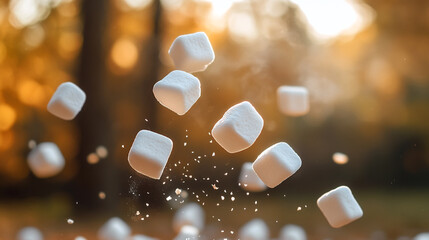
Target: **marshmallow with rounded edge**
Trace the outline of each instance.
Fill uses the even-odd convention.
[[[307,236],[305,230],[301,227],[297,225],[290,224],[285,226],[281,229],[280,236],[279,240],[307,240]]]
[[[350,223],[362,217],[363,216],[363,212],[357,201],[355,199],[350,189],[346,186],[341,186],[324,194],[317,200],[317,204],[320,209],[327,220],[332,227],[337,228],[341,227]]]
[[[175,240],[193,240],[200,239],[199,233],[199,229],[194,226],[191,226],[187,225],[182,227],[181,228],[178,234],[174,239]]]
[[[262,152],[253,163],[253,168],[256,173],[259,177],[268,187],[273,188],[281,183],[292,175],[301,167],[302,163],[300,157],[296,153],[287,143],[283,142],[278,143],[273,145]]]
[[[33,227],[27,227],[23,228],[18,232],[17,237],[18,240],[43,240],[43,236],[41,232],[37,228]]]
[[[238,235],[240,240],[268,240],[269,238],[269,231],[268,227],[264,221],[260,219],[253,219],[240,228]]]
[[[51,98],[47,106],[47,110],[54,115],[62,119],[66,120],[70,120],[74,119],[81,110],[85,102],[86,98],[85,94],[79,87],[74,84],[70,82],[65,82],[58,86],[55,92]]]
[[[151,178],[156,179],[160,179],[169,157],[172,151],[173,145],[172,140],[164,136],[154,132],[146,130],[140,130],[136,136],[128,155],[128,160],[131,167],[136,171]]]
[[[197,228],[197,229],[201,231],[204,227],[205,223],[205,215],[204,211],[200,205],[196,203],[189,203],[182,207],[183,208],[178,209],[173,219],[173,227],[176,232],[179,232],[183,226],[193,226]]]
[[[127,240],[131,234],[131,230],[129,226],[121,219],[117,217],[114,217],[110,219],[99,229],[98,234],[98,238],[101,240]]]
[[[145,235],[138,234],[133,236],[128,240],[158,240],[158,239],[146,236],[147,235]]]
[[[258,176],[255,172],[252,167],[252,163],[248,162],[245,162],[242,167],[239,178],[240,187],[247,191],[256,192],[258,192],[263,191],[267,189],[267,187],[264,183]]]
[[[74,239],[77,240],[88,240],[86,238],[81,236],[78,236]]]
[[[224,148],[227,152],[232,153],[239,152],[248,148],[254,143],[260,134],[263,128],[264,122],[263,118],[259,114],[249,101],[245,101],[231,107],[231,108],[227,110],[223,116],[215,125],[212,130],[212,135],[216,142]]]
[[[180,70],[176,70],[171,72],[161,80],[156,83],[153,88],[153,92],[155,97],[159,103],[179,115],[184,115],[194,104],[201,96],[201,91],[200,82],[197,78],[190,74]]]
[[[286,115],[293,116],[301,116],[307,114],[309,111],[310,106],[309,101],[309,95],[308,91],[305,87],[293,86],[282,86],[277,89],[277,101],[280,112]]]
[[[209,40],[207,36],[204,32],[197,32],[197,33],[182,35],[176,38],[173,42],[168,52],[173,61],[176,68],[190,73],[203,71],[215,60],[215,55]]]
[[[47,178],[56,175],[63,170],[65,164],[65,160],[60,150],[56,144],[51,142],[44,142],[36,146],[29,154],[27,160],[29,167],[36,177],[41,178]]]
[[[417,235],[412,239],[414,240],[429,240],[429,232],[424,232],[426,233],[421,233]]]

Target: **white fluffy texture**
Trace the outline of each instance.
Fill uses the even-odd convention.
[[[240,240],[268,240],[269,238],[269,231],[268,227],[264,221],[260,219],[254,219],[242,226],[238,233],[238,235]]]
[[[283,142],[278,143],[273,145],[262,152],[253,163],[253,168],[256,173],[259,177],[268,187],[273,188],[281,183],[292,175],[301,167],[302,163],[300,158],[297,154],[287,143]]]
[[[341,186],[328,192],[323,195],[317,200],[317,204],[320,209],[332,227],[337,228],[341,227],[350,223],[362,217],[363,216],[363,212],[357,201],[355,199],[350,189],[346,186]]]
[[[291,116],[300,116],[304,115],[308,113],[310,108],[309,99],[309,95],[308,91],[305,87],[291,86],[282,86],[277,89],[277,100],[279,109],[283,114]]]
[[[17,235],[17,240],[43,240],[43,236],[41,232],[37,228],[33,227],[25,227],[20,230]]]
[[[173,227],[176,232],[179,232],[185,226],[191,226],[195,227],[200,231],[204,228],[205,224],[205,215],[204,211],[200,205],[196,203],[188,203],[177,211],[173,219]]]
[[[87,240],[85,237],[79,236],[74,239],[76,240]]]
[[[29,167],[36,177],[41,178],[46,178],[51,177],[56,175],[63,170],[65,164],[65,160],[60,150],[56,144],[49,142],[44,142],[46,143],[41,143],[34,148],[29,154],[27,160]]]
[[[280,236],[279,240],[307,240],[307,238],[305,230],[301,227],[297,225],[290,224],[285,226],[281,229]]]
[[[232,153],[239,152],[248,148],[254,143],[260,134],[263,128],[264,122],[263,118],[259,114],[250,102],[245,101],[235,105],[228,109],[223,116],[215,125],[212,130],[212,135],[216,142],[224,148],[227,152]]]
[[[140,130],[136,136],[128,155],[128,160],[131,167],[136,171],[144,175],[154,179],[160,179],[169,157],[172,151],[173,145],[172,140],[167,137],[151,131],[145,130]]]
[[[215,55],[209,40],[207,36],[204,32],[199,32],[191,34],[183,35],[176,38],[173,42],[169,50],[169,54],[173,61],[176,68],[190,73],[203,71],[206,70],[207,66],[213,62],[215,58]]]
[[[426,233],[421,233],[417,235],[412,239],[414,240],[429,240],[429,232],[424,232]]]
[[[135,235],[128,239],[131,240],[158,240],[158,239],[150,237],[149,237],[145,235],[137,234],[139,235]]]
[[[191,226],[187,225],[188,226],[183,226],[180,230],[178,234],[174,239],[175,240],[193,240],[200,239],[199,234],[199,230],[195,226]]]
[[[117,217],[114,217],[110,219],[99,229],[98,234],[98,238],[101,240],[126,240],[129,238],[131,231],[130,227],[121,219]]]
[[[47,110],[54,115],[62,119],[66,120],[70,120],[74,119],[81,110],[85,102],[86,98],[85,94],[79,87],[74,84],[70,82],[65,82],[58,86],[55,92],[51,98],[47,106]]]
[[[252,163],[248,162],[245,162],[242,167],[239,178],[240,187],[247,191],[254,192],[258,192],[263,191],[267,189],[267,187],[264,183],[258,176],[255,172],[252,167]]]
[[[197,78],[190,74],[180,70],[176,70],[171,72],[161,80],[156,83],[153,88],[153,92],[155,97],[159,103],[179,115],[184,115],[194,104],[201,96],[201,89],[200,82]]]

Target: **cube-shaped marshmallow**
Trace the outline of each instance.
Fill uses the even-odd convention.
[[[151,131],[145,130],[140,130],[136,136],[128,155],[128,160],[131,167],[136,171],[151,178],[156,179],[160,179],[169,157],[172,151],[173,145],[172,140],[167,137]]]
[[[17,236],[17,240],[43,240],[43,236],[41,232],[37,228],[33,227],[24,227],[18,232]]]
[[[41,143],[34,148],[32,150],[29,154],[27,160],[29,167],[35,176],[39,178],[47,178],[56,175],[63,170],[65,164],[65,160],[60,150],[56,144],[51,142],[45,142]]]
[[[195,240],[200,239],[199,229],[193,226],[186,225],[181,228],[178,234],[173,240]]]
[[[110,219],[99,229],[98,234],[98,238],[101,240],[128,240],[129,237],[131,233],[131,230],[129,226],[121,219],[117,217],[114,217]]]
[[[173,111],[179,115],[184,115],[193,105],[197,101],[201,95],[201,91],[200,82],[197,78],[190,74],[179,70],[175,70],[170,73],[161,80],[156,83],[153,88],[153,92],[155,97],[161,105],[162,105]]]
[[[285,226],[281,229],[280,236],[279,240],[307,240],[307,236],[305,230],[301,227],[297,225],[290,224]]]
[[[266,190],[267,188],[263,181],[260,179],[253,169],[252,164],[253,163],[247,162],[242,166],[239,178],[239,183],[240,187],[247,191],[256,192],[258,192]]]
[[[264,120],[255,109],[250,102],[245,101],[235,105],[228,109],[223,116],[215,125],[212,130],[212,135],[216,142],[224,148],[227,152],[232,153],[239,152],[248,148],[254,143],[261,132],[264,124]]]
[[[341,186],[324,194],[317,200],[317,204],[331,226],[335,228],[338,228],[348,224],[362,217],[363,216],[363,212],[357,201],[355,199],[350,189],[346,186]]]
[[[185,226],[191,226],[195,227],[200,231],[204,228],[205,224],[205,215],[204,211],[200,205],[196,203],[188,203],[177,211],[173,219],[173,227],[176,232],[179,232]]]
[[[253,163],[253,168],[256,173],[259,177],[268,187],[273,188],[281,183],[292,175],[301,167],[302,163],[300,158],[297,154],[287,143],[283,142],[278,143],[273,145],[262,152]]]
[[[159,240],[156,238],[149,237],[145,235],[138,234],[133,236],[128,240]]]
[[[209,40],[207,36],[204,32],[197,32],[197,33],[182,35],[176,38],[173,42],[169,50],[169,54],[173,61],[175,66],[178,70],[182,70],[190,73],[203,71],[206,70],[207,66],[213,62],[215,58],[215,55]]]
[[[412,239],[414,240],[429,240],[429,232],[423,232],[425,233],[421,233],[417,235]]]
[[[282,86],[277,89],[277,101],[280,112],[286,115],[293,116],[300,116],[304,115],[308,113],[310,108],[309,99],[309,95],[308,91],[305,87],[293,86]]]
[[[263,220],[259,219],[253,219],[240,228],[238,235],[240,240],[268,240],[269,238],[269,229],[265,222]]]
[[[74,240],[87,240],[85,237],[81,236],[77,236]]]
[[[51,98],[47,106],[47,110],[54,115],[62,119],[66,120],[70,120],[74,119],[81,110],[85,102],[86,98],[85,94],[79,87],[74,84],[70,82],[65,82],[58,86],[55,92]]]

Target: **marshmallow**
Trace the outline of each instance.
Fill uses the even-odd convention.
[[[173,111],[179,115],[184,115],[193,105],[197,101],[201,95],[201,91],[200,82],[197,78],[190,74],[180,70],[176,70],[171,72],[161,80],[156,83],[153,88],[153,92],[155,97],[160,104]]]
[[[195,240],[200,238],[199,235],[199,231],[197,227],[186,225],[188,226],[183,226],[180,230],[178,234],[173,240]]]
[[[154,132],[146,130],[140,130],[135,139],[129,152],[128,159],[130,166],[136,171],[151,178],[156,179],[160,179],[169,157],[172,151],[173,146],[173,142],[169,138]]]
[[[78,236],[74,239],[77,240],[88,240],[86,238],[81,236]]]
[[[324,194],[317,200],[317,204],[320,209],[332,227],[337,228],[341,227],[350,223],[362,217],[363,216],[363,212],[357,201],[355,199],[350,189],[346,186],[341,186]]]
[[[191,226],[195,227],[199,230],[201,231],[204,227],[205,223],[205,215],[204,211],[200,205],[196,203],[188,203],[177,211],[173,219],[173,227],[176,232],[179,232],[182,228],[184,226]]]
[[[43,236],[41,232],[37,228],[33,227],[27,227],[23,228],[18,232],[17,237],[18,240],[43,240]]]
[[[126,240],[129,238],[131,231],[130,227],[122,220],[118,217],[114,217],[110,219],[99,229],[98,234],[98,238],[101,240]]]
[[[309,111],[309,95],[308,91],[305,87],[291,86],[282,86],[277,89],[277,100],[279,109],[283,114],[291,116],[301,116],[307,114]]]
[[[248,162],[245,162],[242,167],[239,178],[240,187],[247,191],[256,192],[264,191],[267,187],[266,186],[258,176],[255,172],[252,167],[252,163]]]
[[[268,227],[264,221],[260,219],[254,219],[244,225],[239,231],[238,235],[240,240],[268,240],[269,238],[269,231]]]
[[[62,119],[66,120],[70,120],[74,119],[81,110],[83,106],[86,99],[86,95],[79,87],[74,84],[70,82],[60,84],[51,98],[47,106],[47,110],[54,115]]]
[[[280,236],[279,240],[307,240],[307,237],[305,232],[303,228],[297,225],[290,224],[285,226],[281,229]]]
[[[159,239],[149,237],[145,235],[137,234],[139,235],[135,235],[133,236],[128,240],[157,240]]]
[[[183,35],[176,38],[173,42],[169,50],[169,54],[173,61],[176,68],[190,73],[203,71],[206,70],[207,66],[213,62],[215,58],[215,55],[209,40],[207,36],[204,32],[199,32],[191,34]]]
[[[429,240],[429,232],[424,232],[426,233],[421,233],[417,235],[412,239],[414,240]]]
[[[300,157],[296,153],[287,143],[283,142],[278,143],[273,145],[262,152],[253,163],[253,168],[256,173],[259,177],[268,187],[273,188],[281,183],[292,175],[301,167],[302,163]]]
[[[55,143],[48,142],[44,142],[36,146],[29,154],[27,160],[29,167],[36,177],[41,178],[46,178],[51,177],[59,173],[63,169],[65,164],[65,160],[60,150]]]
[[[215,125],[212,130],[212,135],[216,142],[224,148],[227,152],[232,153],[239,152],[248,148],[256,141],[262,130],[264,123],[263,119],[252,105],[250,102],[245,101],[235,105],[228,109],[223,116]]]

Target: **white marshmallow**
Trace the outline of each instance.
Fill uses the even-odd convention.
[[[41,178],[46,178],[51,177],[57,174],[63,170],[65,164],[65,160],[58,146],[54,143],[48,142],[44,142],[36,146],[29,154],[27,160],[29,167],[36,177]]]
[[[283,142],[278,143],[273,145],[262,152],[253,163],[253,168],[256,173],[259,177],[268,187],[273,188],[281,183],[292,175],[301,167],[302,163],[300,157],[296,153],[287,143]]]
[[[180,70],[176,70],[171,72],[161,80],[156,83],[153,88],[153,92],[155,97],[160,104],[173,111],[179,115],[184,115],[193,105],[201,96],[201,91],[200,82],[197,78],[190,74]]]
[[[98,234],[98,238],[101,240],[126,240],[129,238],[131,231],[130,227],[121,219],[117,217],[114,217],[110,219],[99,229]]]
[[[297,225],[290,224],[285,226],[281,229],[280,236],[279,240],[307,240],[307,238],[305,230],[301,227]]]
[[[18,240],[43,240],[43,236],[41,232],[37,228],[33,227],[27,227],[23,228],[18,232],[17,237]]]
[[[78,236],[74,239],[77,240],[88,240],[86,238],[81,236]]]
[[[191,226],[195,227],[199,230],[201,231],[204,227],[205,223],[205,215],[204,211],[200,205],[196,203],[188,203],[177,211],[173,219],[173,227],[176,232],[178,232],[185,226]]]
[[[277,100],[279,109],[283,114],[291,116],[301,116],[307,114],[309,111],[310,106],[309,103],[309,95],[308,91],[305,87],[291,86],[282,86],[277,89]]]
[[[424,232],[426,233],[421,233],[417,235],[412,239],[414,240],[429,240],[429,232]]]
[[[74,84],[70,82],[65,82],[58,86],[55,92],[51,98],[47,106],[47,110],[54,115],[62,119],[66,120],[70,120],[74,119],[81,110],[83,106],[86,99],[86,95],[79,87]]]
[[[206,70],[207,66],[213,62],[215,58],[215,55],[209,40],[207,36],[204,32],[199,32],[191,34],[183,35],[176,38],[173,42],[169,50],[169,54],[173,61],[176,68],[190,73],[203,71]]]
[[[254,219],[242,226],[238,233],[239,237],[240,240],[268,240],[269,238],[269,231],[268,227],[264,221],[260,219]]]
[[[362,217],[363,216],[363,212],[357,201],[355,199],[350,189],[346,186],[341,186],[324,194],[317,200],[317,204],[320,209],[331,226],[335,228],[338,228],[348,224]]]
[[[195,240],[200,238],[198,228],[197,228],[193,226],[186,225],[181,228],[178,234],[174,239],[175,240]]]
[[[158,239],[150,237],[149,237],[145,235],[137,234],[139,235],[135,235],[133,236],[128,240],[158,240]]]
[[[260,134],[263,128],[264,122],[263,118],[259,114],[250,102],[245,101],[235,105],[228,109],[223,116],[215,125],[212,130],[212,135],[216,142],[224,148],[227,152],[232,153],[239,152],[248,148],[254,143]]]
[[[266,190],[267,188],[263,181],[261,180],[255,172],[252,167],[252,163],[248,162],[245,162],[242,167],[239,178],[240,187],[247,191],[256,192],[258,192]]]
[[[169,157],[172,151],[173,145],[172,140],[167,137],[151,131],[145,130],[140,130],[135,139],[129,152],[128,159],[130,166],[136,171],[151,178],[156,179],[160,179]]]

